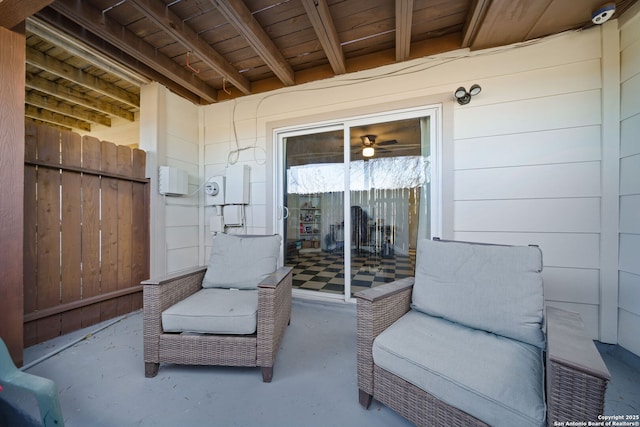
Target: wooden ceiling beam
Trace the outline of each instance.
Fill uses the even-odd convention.
[[[410,52],[412,30],[413,0],[395,0],[396,24],[396,61],[401,62],[409,58]]]
[[[132,122],[135,120],[134,113],[104,101],[96,99],[78,91],[40,77],[27,74],[25,81],[26,87],[55,97],[102,113],[110,116],[119,117]]]
[[[449,34],[435,38],[413,43],[411,47],[411,56],[407,59],[413,59],[435,55],[454,50],[459,49],[462,37],[460,32]],[[391,48],[383,51],[374,52],[366,55],[357,56],[346,61],[347,69],[347,73],[375,69],[375,68],[395,63],[395,48]],[[331,67],[327,64],[296,72],[296,81],[300,84],[311,82],[333,77]],[[262,93],[283,88],[282,83],[274,77],[252,82],[252,88],[255,93]],[[236,96],[231,95],[220,92],[220,101],[236,98]]]
[[[245,94],[251,94],[251,83],[219,53],[200,37],[180,18],[168,9],[164,3],[158,0],[129,0],[129,4],[135,6],[138,11],[143,14],[155,24],[185,47],[185,49],[197,55],[200,59],[224,78]]]
[[[29,17],[53,2],[53,0],[4,0],[0,2],[0,26],[10,29],[24,21]]]
[[[42,96],[32,91],[26,94],[25,99],[25,103],[32,106],[45,109],[50,111],[81,120],[92,123],[99,124],[104,126],[111,127],[111,120],[110,118],[92,111],[73,105],[68,104],[61,102],[53,97]]]
[[[324,51],[335,74],[345,74],[346,68],[344,53],[336,30],[335,25],[330,13],[326,0],[302,0],[302,3],[314,29]]]
[[[195,76],[189,71],[181,66],[173,60],[159,52],[156,48],[142,39],[122,25],[86,2],[81,2],[73,0],[56,0],[50,7],[98,36],[103,38],[107,41],[134,58],[138,59],[148,66],[155,69],[199,96],[207,102],[216,102],[216,90]]]
[[[26,51],[26,62],[29,64],[72,82],[102,94],[127,105],[133,108],[139,108],[139,95],[131,93],[101,79],[91,75],[78,68],[72,66],[37,50],[31,47],[27,46]]]
[[[175,93],[196,104],[205,104],[210,102],[203,99],[177,82],[170,79],[161,72],[147,65],[111,44],[104,39],[92,33],[87,31],[82,27],[51,8],[45,8],[39,12],[36,16],[48,25],[73,38],[77,39],[78,43],[89,45],[95,50],[107,58],[111,59],[112,63],[117,63],[132,70],[136,73],[149,79],[160,83],[167,88]]]
[[[463,31],[463,41],[461,47],[466,48],[471,46],[486,14],[492,0],[474,0],[469,10]]]
[[[242,0],[211,0],[211,2],[227,20],[246,40],[254,50],[281,81],[286,86],[290,86],[295,84],[294,71],[283,55],[264,30],[246,6]]]
[[[34,123],[35,124],[46,125],[54,127],[62,131],[72,131],[73,129],[69,127],[55,124],[52,123],[44,122],[40,120],[25,116],[25,123],[30,122]]]
[[[87,122],[69,117],[64,115],[52,112],[48,110],[35,107],[30,105],[25,105],[25,116],[34,119],[64,127],[77,129],[89,132],[91,131],[91,124]]]
[[[138,72],[122,65],[114,61],[92,46],[81,41],[77,38],[58,30],[52,25],[37,16],[33,16],[28,19],[26,28],[28,33],[34,34],[46,41],[58,47],[62,48],[66,52],[85,61],[102,70],[108,73],[137,87],[141,85],[150,83],[151,80]]]

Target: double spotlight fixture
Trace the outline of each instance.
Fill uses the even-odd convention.
[[[459,87],[454,93],[454,95],[460,105],[465,105],[469,103],[471,99],[471,97],[476,95],[481,92],[481,87],[477,84],[473,84],[470,88],[468,92],[464,87]]]

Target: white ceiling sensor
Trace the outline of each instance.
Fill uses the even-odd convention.
[[[603,24],[611,18],[615,12],[616,8],[616,3],[607,3],[602,6],[596,10],[592,14],[592,22],[595,24]]]

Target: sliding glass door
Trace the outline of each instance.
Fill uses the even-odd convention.
[[[439,138],[439,109],[435,107],[346,119],[337,123],[317,124],[313,126],[278,130],[276,135],[279,163],[279,199],[282,203],[278,228],[284,238],[284,263],[294,268],[294,292],[331,298],[349,299],[357,291],[413,275],[416,243],[420,237],[430,238],[438,226],[439,213],[437,178],[437,150]]]

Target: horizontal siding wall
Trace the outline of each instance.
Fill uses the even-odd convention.
[[[152,231],[150,237],[151,267],[151,277],[156,278],[203,263],[201,236],[202,221],[199,200],[200,195],[196,190],[200,187],[201,141],[200,107],[176,95],[157,83],[152,83],[141,88],[140,141],[140,145],[147,153],[147,177],[151,178],[150,195],[150,218]],[[187,171],[190,196],[164,196],[159,193],[159,166],[171,166]]]
[[[600,40],[586,38],[566,45],[582,54],[569,62],[560,56],[552,55],[558,61],[541,68],[516,71],[501,82],[500,93],[496,95],[483,84],[483,92],[467,106],[458,107],[455,114],[454,169],[454,234],[457,239],[512,244],[535,244],[540,246],[544,259],[545,298],[548,304],[581,313],[593,338],[598,338],[600,290],[601,158],[601,104]],[[496,63],[496,74],[504,64]]]
[[[581,313],[593,337],[598,338],[600,288],[601,174],[602,92],[600,27],[583,31],[566,33],[534,43],[478,52],[460,51],[334,78],[204,107],[204,163],[207,177],[220,172],[226,165],[229,153],[238,147],[249,148],[240,152],[237,161],[251,166],[251,205],[249,209],[249,231],[270,231],[275,223],[273,193],[274,154],[269,130],[282,123],[308,123],[328,118],[387,111],[410,105],[445,103],[453,109],[453,124],[445,122],[444,127],[452,127],[451,145],[444,147],[452,154],[445,160],[443,189],[451,188],[453,194],[444,194],[452,206],[445,206],[445,223],[453,224],[452,229],[443,230],[443,235],[468,240],[521,244],[540,244],[544,254],[545,295],[548,303]],[[452,94],[456,87],[480,83],[483,91],[466,106],[455,105]]]
[[[198,107],[186,100],[168,92],[167,97],[167,113],[166,131],[167,145],[165,161],[162,165],[174,167],[187,171],[189,178],[189,196],[165,196],[166,212],[166,263],[167,273],[175,272],[180,270],[201,264],[200,253],[200,212],[199,205],[200,195],[197,191],[200,185],[200,164]]]
[[[637,96],[640,92],[640,7],[635,6],[636,13],[621,24],[621,100],[620,191],[619,304],[618,320],[619,324],[618,332],[620,345],[640,356],[640,181],[640,109],[640,100]]]

